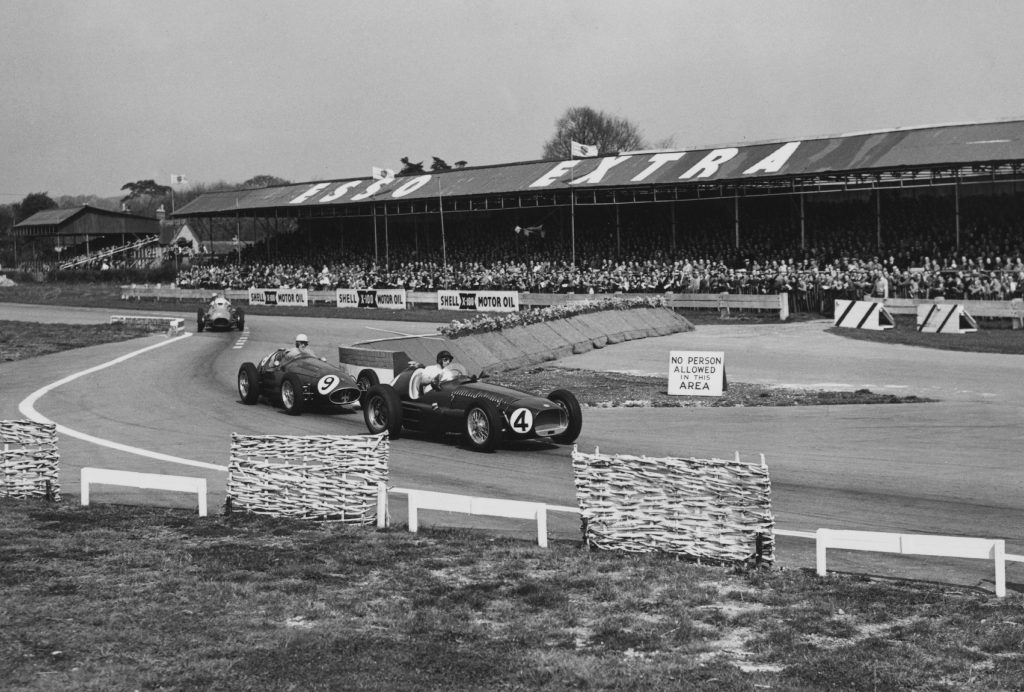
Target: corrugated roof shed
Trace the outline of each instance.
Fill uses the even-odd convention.
[[[160,221],[153,218],[102,209],[88,205],[72,208],[43,210],[13,226],[12,230],[15,236],[67,236],[132,235],[155,235],[159,233]]]

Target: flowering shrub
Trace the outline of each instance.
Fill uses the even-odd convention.
[[[450,338],[484,333],[572,317],[578,315],[610,310],[621,310],[666,306],[666,299],[660,296],[623,298],[608,297],[591,300],[573,301],[541,308],[536,308],[507,313],[482,313],[461,321],[455,320],[437,329],[441,334]]]

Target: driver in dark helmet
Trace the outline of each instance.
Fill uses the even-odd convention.
[[[421,380],[424,393],[433,389],[437,389],[440,384],[454,379],[461,374],[465,374],[465,369],[459,364],[455,362],[452,354],[446,350],[442,350],[437,353],[434,365],[424,367]],[[419,362],[411,361],[409,367],[416,368],[423,367]]]

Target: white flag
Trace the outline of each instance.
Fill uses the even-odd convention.
[[[188,183],[187,177],[183,175],[173,174],[171,177],[171,185],[177,185],[175,184],[183,185]]]
[[[396,174],[393,169],[389,169],[376,167],[372,167],[372,177],[379,180],[386,179],[390,179],[394,178]]]
[[[574,141],[571,141],[571,155],[574,157],[578,157],[582,158],[598,156],[598,149],[597,145],[590,145],[578,143]]]

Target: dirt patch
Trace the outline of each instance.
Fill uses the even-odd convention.
[[[865,389],[853,391],[830,391],[777,388],[745,383],[728,383],[726,391],[719,397],[671,395],[667,391],[667,378],[549,366],[534,366],[503,372],[488,378],[490,382],[545,396],[558,387],[568,389],[576,395],[582,405],[592,407],[725,407],[748,406],[803,406],[861,404],[916,403],[931,401],[917,396],[900,397],[888,394],[877,394]]]

